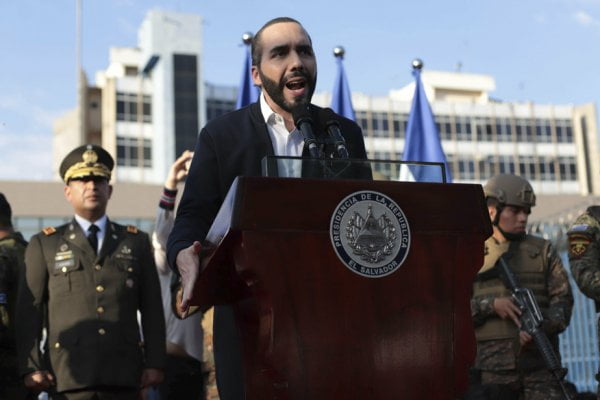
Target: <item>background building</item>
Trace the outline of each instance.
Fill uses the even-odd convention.
[[[54,150],[54,169],[58,171],[58,165],[68,150],[83,143],[99,143],[116,157],[115,181],[162,184],[173,160],[186,149],[193,149],[197,134],[206,121],[204,87],[202,71],[202,20],[200,16],[153,10],[148,12],[140,28],[137,48],[111,48],[107,70],[97,72],[95,86],[88,85],[83,74],[79,85],[85,89],[81,91],[78,110],[69,113],[55,123]],[[80,118],[84,121],[82,137],[78,130]]]
[[[454,182],[459,183],[484,183],[492,176],[499,173],[516,173],[530,180],[537,194],[600,194],[600,166],[596,109],[594,104],[575,105],[545,105],[499,101],[491,98],[489,93],[495,89],[494,77],[484,75],[424,70],[421,76],[435,119]],[[357,120],[363,129],[369,158],[380,159],[401,160],[404,149],[405,132],[414,91],[414,82],[398,90],[391,90],[387,97],[373,97],[354,92],[352,99]],[[326,107],[332,102],[328,92],[315,95],[315,103]]]

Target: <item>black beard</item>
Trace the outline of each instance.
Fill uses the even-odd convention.
[[[266,77],[259,68],[258,72],[262,82],[262,89],[266,91],[271,99],[282,109],[291,114],[293,108],[299,104],[303,103],[308,104],[310,101],[314,92],[316,80],[316,76],[312,79],[310,79],[309,75],[304,72],[297,72],[292,75],[292,77],[300,76],[305,78],[307,91],[305,95],[294,100],[294,103],[287,102],[284,97],[283,92],[286,83],[284,79],[278,83]]]

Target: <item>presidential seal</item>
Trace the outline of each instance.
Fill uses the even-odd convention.
[[[349,195],[340,202],[333,213],[330,224],[330,235],[334,250],[342,263],[352,271],[362,276],[371,278],[384,277],[396,271],[402,264],[407,257],[410,246],[410,231],[408,222],[403,212],[397,204],[387,196],[381,193],[372,191],[360,191]]]

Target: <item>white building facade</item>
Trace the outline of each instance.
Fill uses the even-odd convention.
[[[83,115],[99,115],[96,121],[86,118],[84,139],[77,139],[73,112],[59,119],[55,125],[55,165],[62,157],[66,141],[72,148],[84,143],[99,143],[114,156],[116,163],[113,175],[115,181],[149,184],[162,184],[173,161],[186,149],[193,150],[199,130],[206,122],[205,101],[202,65],[202,20],[200,16],[153,10],[148,12],[138,32],[138,48],[112,47],[109,52],[109,64],[107,69],[96,73],[96,86],[89,86],[78,102],[85,111]]]
[[[575,105],[550,105],[497,101],[490,98],[489,93],[496,88],[492,76],[424,70],[421,75],[424,87],[432,108],[444,150],[454,182],[471,183],[484,183],[492,176],[499,173],[516,173],[530,180],[537,194],[600,194],[600,163],[598,151],[598,134],[595,104]],[[378,159],[401,160],[404,149],[405,133],[414,91],[414,82],[401,89],[391,91],[387,97],[373,97],[353,92],[352,99],[358,125],[362,127],[369,158]],[[330,93],[319,93],[313,98],[316,104],[327,106],[331,103]]]

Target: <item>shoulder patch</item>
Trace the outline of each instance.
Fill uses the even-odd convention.
[[[57,230],[53,227],[46,227],[42,229],[42,232],[47,236],[49,236],[55,233],[56,231]]]
[[[582,257],[585,253],[587,249],[591,242],[591,239],[587,235],[577,234],[571,234],[568,239],[569,241],[569,255],[571,259],[578,259]]]
[[[130,233],[137,234],[138,232],[138,228],[135,226],[131,225],[127,225],[127,232]]]

